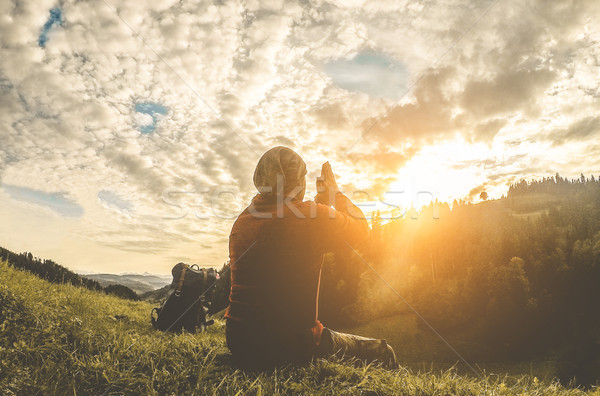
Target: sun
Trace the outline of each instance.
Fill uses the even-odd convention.
[[[423,148],[400,168],[394,178],[396,179],[378,201],[370,201],[362,204],[361,208],[369,217],[373,212],[378,211],[383,214],[397,213],[401,215],[411,208],[419,209],[433,201],[447,202],[450,204],[456,199],[472,200],[469,194],[476,186],[486,188],[488,183],[488,172],[485,168],[492,162],[491,158],[496,158],[502,154],[493,146],[481,143],[471,143],[459,140],[429,145]],[[486,192],[493,198],[502,194],[502,189],[490,184],[491,190]]]

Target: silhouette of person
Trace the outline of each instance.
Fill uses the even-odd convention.
[[[307,362],[315,356],[341,355],[354,357],[367,361],[378,361],[391,368],[398,367],[394,351],[385,341],[340,333],[324,327],[318,320],[318,300],[322,254],[335,249],[348,248],[368,238],[370,229],[363,213],[339,190],[329,163],[323,164],[321,175],[317,180],[317,195],[314,201],[303,201],[306,183],[306,165],[300,156],[291,149],[279,146],[268,150],[259,161],[254,174],[254,184],[259,192],[234,223],[230,236],[229,245],[231,268],[230,304],[226,314],[226,332],[227,344],[235,360],[247,367],[256,368],[296,362]]]

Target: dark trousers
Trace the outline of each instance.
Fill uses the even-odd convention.
[[[324,327],[319,346],[315,346],[309,331],[296,334],[290,331],[273,331],[243,324],[227,319],[226,332],[227,344],[236,362],[245,368],[267,368],[279,365],[293,363],[307,363],[314,357],[324,357],[333,356],[353,358],[366,362],[381,362],[385,367],[394,369],[399,367],[392,347],[387,344],[385,340],[369,338],[337,332]]]
[[[332,330],[324,327],[321,337],[321,342],[317,349],[316,355],[324,357],[334,355],[334,356],[355,358],[368,363],[375,362],[382,363],[385,368],[396,369],[399,367],[393,348],[383,339],[376,339],[338,332]]]

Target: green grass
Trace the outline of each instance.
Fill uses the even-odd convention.
[[[415,314],[407,310],[402,313],[377,319],[351,328],[341,329],[346,332],[371,336],[385,339],[394,349],[398,358],[405,367],[409,367],[417,371],[435,370],[440,371],[455,368],[459,373],[471,376],[477,376],[438,336],[425,326],[420,326],[422,320]],[[556,358],[550,357],[517,362],[513,361],[498,361],[490,362],[489,357],[494,353],[486,349],[486,346],[473,341],[475,337],[463,329],[445,330],[440,333],[452,346],[464,358],[479,372],[500,373],[516,376],[526,373],[547,381],[551,381],[557,376],[557,363]]]
[[[0,394],[269,394],[407,394],[411,395],[452,394],[529,394],[533,395],[564,394],[576,395],[584,394],[583,390],[563,388],[557,382],[542,381],[527,375],[515,377],[489,375],[484,378],[469,378],[451,370],[440,373],[416,373],[406,368],[390,371],[375,366],[355,365],[339,360],[317,360],[303,367],[286,367],[268,372],[247,373],[232,367],[225,344],[224,323],[220,320],[205,333],[172,335],[152,330],[149,321],[150,303],[132,302],[68,285],[51,284],[26,273],[9,268],[6,263],[0,263]],[[596,389],[589,393],[600,395],[600,391]]]

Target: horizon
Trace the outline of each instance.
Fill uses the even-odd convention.
[[[600,115],[600,45],[600,4],[511,0],[417,2],[401,4],[375,2],[323,3],[316,6],[273,1],[255,5],[235,2],[186,4],[170,1],[147,4],[113,1],[95,4],[45,1],[2,5],[5,20],[0,23],[0,183],[0,244],[13,251],[30,251],[78,272],[167,274],[178,261],[219,268],[228,260],[228,237],[234,220],[256,192],[251,179],[258,159],[270,146],[285,145],[300,153],[308,167],[306,200],[312,199],[321,164],[329,160],[342,190],[367,212],[395,206],[419,208],[432,200],[477,202],[484,190],[492,200],[506,194],[511,183],[559,174],[570,179],[600,174]]]
[[[162,273],[152,273],[147,271],[141,272],[132,272],[128,271],[122,272],[105,272],[73,268],[69,267],[60,262],[58,262],[51,257],[42,257],[34,254],[33,257],[42,260],[48,259],[53,261],[58,264],[63,266],[82,276],[99,275],[105,275],[126,276],[131,275],[154,276],[162,278],[172,278],[171,269],[174,264]],[[377,212],[381,217],[383,225],[396,221],[408,219],[417,220],[417,217],[408,216],[411,208],[405,207],[401,215],[395,215],[394,212],[388,212],[389,217],[385,217],[385,213],[381,213],[380,210],[375,209],[366,216],[370,223],[374,213]],[[556,173],[553,175],[540,178],[527,180],[523,178],[519,180],[528,182],[535,181],[540,181],[546,179],[554,179],[558,175],[564,180],[571,182],[581,180],[581,175],[586,176],[587,180],[597,177],[595,175],[580,173],[579,177],[567,177]],[[467,201],[463,199],[456,199],[457,202],[463,202],[466,204],[482,204],[486,202],[495,201],[508,198],[508,187],[507,191],[499,197],[482,199],[478,198],[477,200]],[[447,204],[451,211],[454,207],[454,203],[446,201],[436,201],[430,200],[419,207],[414,207],[418,215],[428,206],[432,204],[436,204],[440,205]],[[12,251],[17,254],[28,252],[35,253],[27,249],[17,251],[17,250],[4,246],[0,246]],[[209,267],[219,270],[226,262],[215,265],[201,265],[201,267]],[[199,263],[188,262],[189,266],[190,265]],[[434,217],[435,220],[441,217]],[[599,176],[597,180],[600,180]]]

